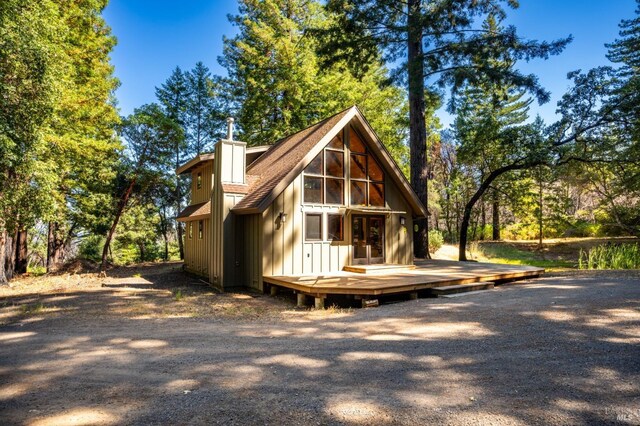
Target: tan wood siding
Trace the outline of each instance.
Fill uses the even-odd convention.
[[[261,291],[263,290],[262,277],[262,222],[262,214],[253,214],[255,215],[237,216],[238,221],[237,225],[242,228],[242,241],[243,239],[242,250],[243,256],[241,267],[244,272],[244,284],[246,287]]]
[[[351,265],[351,214],[344,214],[344,242],[326,241],[327,229],[327,213],[344,213],[346,209],[335,206],[321,205],[302,205],[302,191],[303,179],[301,174],[285,189],[263,213],[262,260],[264,275],[293,275],[316,274],[340,271],[347,265]],[[381,213],[385,218],[385,263],[400,264],[411,264],[413,260],[413,233],[412,210],[392,180],[387,178],[385,184],[386,205],[393,213]],[[323,241],[305,241],[305,212],[321,213],[323,217]],[[280,212],[286,213],[288,219],[282,224],[280,220]],[[405,217],[405,227],[400,225],[400,217]]]
[[[213,161],[208,161],[193,170],[191,176],[192,176],[191,187],[191,197],[190,204],[194,204],[209,201],[211,194],[213,170]],[[202,184],[200,189],[197,188],[197,177],[198,173],[202,173]]]
[[[210,220],[202,219],[203,227],[203,239],[198,238],[198,220],[186,222],[186,228],[184,244],[185,254],[184,264],[186,270],[192,273],[203,276],[208,277],[209,255],[209,242],[211,237],[210,230]],[[193,227],[193,235],[189,239],[189,229],[190,223]]]

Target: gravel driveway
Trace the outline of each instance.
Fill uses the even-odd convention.
[[[248,321],[236,318],[185,318],[129,319],[113,315],[85,316],[80,320],[62,315],[0,326],[0,424],[379,424],[640,424],[640,279],[626,274],[588,274],[575,276],[548,277],[513,285],[505,285],[489,292],[451,299],[422,299],[315,318],[306,313]]]

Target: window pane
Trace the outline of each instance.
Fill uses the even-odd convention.
[[[366,149],[364,144],[357,132],[356,133],[355,129],[351,128],[350,137],[350,148],[352,152],[365,153]]]
[[[336,177],[344,177],[344,154],[341,152],[326,150],[326,175]]]
[[[384,193],[384,184],[378,183],[369,183],[369,205],[374,206],[383,207],[385,206]]]
[[[343,141],[343,132],[340,132],[337,136],[333,138],[331,142],[326,146],[329,147],[329,148],[343,150],[344,146]]]
[[[306,214],[305,240],[322,240],[322,225],[321,227],[322,215],[320,214]]]
[[[369,172],[369,176],[370,180],[377,181],[384,181],[384,173],[381,168],[373,158],[369,158],[368,164],[369,168],[368,170]]]
[[[343,179],[336,179],[326,178],[326,191],[325,202],[328,204],[338,204],[342,205],[344,200],[343,196],[344,192],[343,187]]]
[[[352,179],[366,179],[366,155],[351,155],[350,170]]]
[[[351,184],[351,205],[366,205],[366,182],[362,182],[352,181]]]
[[[305,173],[322,175],[321,174],[323,173],[322,160],[322,152],[316,156],[306,168]]]
[[[322,203],[323,182],[323,178],[306,176],[304,178],[304,202],[311,203]]]
[[[343,216],[341,215],[330,214],[328,217],[328,239],[335,241],[343,241],[344,238],[343,233]]]

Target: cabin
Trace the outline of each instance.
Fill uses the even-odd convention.
[[[413,265],[413,221],[426,215],[426,210],[387,150],[358,108],[354,106],[301,131],[267,146],[247,147],[244,142],[234,141],[231,129],[226,138],[216,143],[214,152],[199,155],[177,169],[175,173],[191,176],[191,203],[177,217],[186,224],[184,270],[203,277],[214,287],[222,291],[240,287],[265,291],[265,277],[280,276],[326,275],[343,271],[358,265]]]

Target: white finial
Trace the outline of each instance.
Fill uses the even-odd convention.
[[[227,140],[232,141],[233,139],[233,127],[234,119],[233,117],[229,117],[228,119],[227,117]]]

